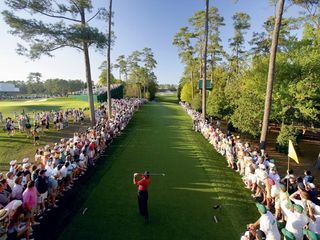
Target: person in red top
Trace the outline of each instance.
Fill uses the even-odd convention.
[[[145,224],[149,222],[148,203],[148,188],[150,184],[151,180],[150,175],[148,171],[146,171],[142,174],[143,173],[134,173],[133,182],[134,184],[138,186],[138,205],[141,216],[143,216],[145,220]],[[140,178],[140,180],[137,180],[138,175]]]

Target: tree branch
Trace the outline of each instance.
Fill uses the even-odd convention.
[[[90,18],[90,19],[86,21],[87,23],[93,19],[100,13],[101,9],[99,9],[95,15]]]
[[[76,22],[79,23],[82,21],[75,19],[62,16],[58,15],[52,15],[41,11],[36,9],[31,9],[34,11],[43,15],[54,18],[63,19]]]
[[[51,52],[59,49],[65,47],[71,47],[76,48],[83,51],[83,48],[80,47],[75,45],[69,44],[64,44],[66,45],[61,45],[51,49],[49,49],[45,52]]]
[[[80,13],[81,11],[81,9],[80,8],[74,0],[70,0],[75,6],[78,10]]]

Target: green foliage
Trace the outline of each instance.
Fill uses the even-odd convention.
[[[151,81],[149,84],[147,94],[148,94],[147,99],[150,100],[154,100],[157,92],[158,92],[158,85],[156,81]]]
[[[190,83],[186,84],[184,84],[181,91],[181,101],[190,103],[191,105],[192,101],[192,87]]]
[[[108,42],[104,32],[99,31],[99,29],[88,24],[90,20],[96,17],[105,18],[107,11],[103,8],[99,9],[97,13],[93,17],[86,20],[86,13],[90,13],[93,9],[93,7],[90,0],[78,1],[70,1],[66,3],[49,2],[44,0],[6,0],[5,3],[12,11],[3,11],[2,13],[6,22],[12,30],[10,32],[14,35],[20,37],[24,42],[30,44],[26,47],[19,43],[17,52],[32,59],[36,59],[43,55],[52,56],[52,52],[58,49],[66,47],[71,47],[80,50],[84,50],[84,43],[94,47],[98,50],[103,51],[108,44]],[[45,22],[39,18],[32,18],[36,15],[49,17],[51,21]],[[23,18],[15,14],[20,11],[30,14],[25,14]]]
[[[207,99],[207,113],[211,116],[213,116],[219,118],[224,118],[227,114],[228,110],[228,106],[227,101],[225,94],[225,88],[227,81],[227,74],[226,72],[223,68],[219,67],[221,68],[217,68],[212,71],[213,84],[213,88],[209,95]]]
[[[289,140],[291,140],[295,146],[297,143],[297,131],[293,125],[288,125],[282,124],[280,132],[277,138],[277,147],[278,151],[288,153],[288,148]]]
[[[245,31],[249,29],[250,27],[250,16],[247,14],[242,12],[238,12],[233,15],[233,16],[234,36],[230,39],[229,40],[232,53],[231,57],[229,57],[229,62],[230,66],[235,73],[238,74],[239,72],[240,64],[244,59],[244,37]]]
[[[118,56],[118,57],[116,61],[118,62],[115,65],[114,63],[114,68],[118,68],[119,70],[119,77],[121,81],[121,76],[124,75],[125,79],[125,81],[127,81],[128,75],[128,64],[126,60],[125,55],[122,55]]]
[[[74,92],[82,90],[86,87],[85,83],[80,80],[73,80],[57,79],[59,78],[53,79],[48,79],[44,81],[41,81],[41,75],[40,73],[34,74],[35,73],[30,73],[27,81],[7,81],[14,84],[19,88],[21,94],[36,94],[41,95],[45,94],[49,95],[64,96],[71,92]],[[38,77],[33,77],[36,76]]]
[[[135,51],[130,54],[125,61],[126,69],[128,76],[127,83],[130,85],[136,85],[135,89],[139,89],[137,97],[141,94],[145,97],[147,93],[151,100],[154,99],[155,95],[158,90],[157,78],[154,72],[157,64],[156,60],[154,59],[154,55],[151,48],[145,48],[141,51]],[[135,91],[131,90],[131,86],[128,90],[132,95]],[[124,61],[122,56],[120,57],[121,61]]]
[[[202,106],[202,99],[201,95],[197,93],[192,100],[191,103],[192,108],[198,111],[200,111]]]
[[[224,23],[217,11],[212,10],[211,28],[208,35],[212,34],[209,43],[208,60],[209,64],[207,68],[208,78],[212,80],[213,89],[207,98],[207,113],[212,116],[230,121],[240,131],[256,137],[260,134],[264,108],[265,96],[269,65],[269,57],[272,35],[274,29],[275,19],[272,15],[264,22],[262,32],[254,33],[251,42],[251,51],[245,51],[245,34],[250,26],[250,16],[245,13],[237,13],[233,16],[234,36],[230,41],[230,45],[232,52],[231,56],[227,56],[219,45],[219,27]],[[320,8],[319,1],[293,1],[304,9],[304,14],[295,18],[284,18],[280,29],[279,44],[275,72],[275,79],[273,83],[272,103],[269,121],[277,124],[282,123],[289,125],[309,127],[320,126],[320,30],[319,13]],[[192,87],[201,77],[200,73],[203,69],[202,55],[204,24],[204,11],[194,13],[193,17],[189,19],[189,25],[180,29],[175,36],[173,44],[177,46],[180,58],[185,66],[184,72],[180,81],[178,95],[181,99],[195,106],[197,101],[195,91]],[[300,28],[304,23],[303,35],[301,39],[296,38],[294,31]],[[278,1],[270,1],[273,5]]]
[[[274,30],[275,18],[274,16],[271,16],[264,22],[263,27],[264,31],[259,33],[257,32],[253,32],[252,38],[250,42],[249,42],[252,47],[251,51],[254,56],[264,55],[268,55],[270,52],[273,30]],[[280,31],[279,35],[278,46],[278,51],[281,52],[286,51],[291,47],[291,43],[297,38],[289,33],[294,30],[298,30],[300,26],[300,19],[294,18],[282,18],[282,22]]]
[[[140,89],[136,84],[125,84],[125,96],[128,97],[139,97],[139,93]]]

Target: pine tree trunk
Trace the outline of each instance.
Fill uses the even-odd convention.
[[[91,72],[89,54],[88,45],[85,41],[83,44],[84,54],[85,63],[86,77],[87,83],[88,99],[90,111],[90,124],[92,128],[95,124],[95,116],[94,103],[92,85]]]
[[[207,71],[207,67],[206,69],[207,63],[207,54],[208,36],[208,18],[209,4],[209,0],[206,0],[206,8],[205,27],[205,41],[204,50],[204,54],[203,59],[204,57],[203,75],[202,94],[202,117],[205,122],[206,114],[206,87]]]
[[[108,33],[108,43],[107,62],[108,66],[107,81],[107,94],[108,100],[107,98],[108,110],[108,119],[111,119],[112,115],[111,102],[111,92],[110,88],[111,82],[111,64],[110,60],[111,44],[111,34],[112,16],[112,0],[110,0],[109,5],[109,14]]]
[[[194,90],[193,77],[193,70],[191,70],[191,79],[192,93],[192,101],[194,98]]]
[[[263,122],[260,140],[260,149],[265,149],[266,147],[266,143],[268,128],[270,112],[271,109],[272,95],[273,82],[275,74],[275,70],[276,58],[277,50],[279,35],[280,30],[284,4],[285,0],[279,0],[278,3],[278,7],[276,19],[275,23],[275,27],[273,33],[272,43],[270,51],[270,57],[268,75],[266,94],[265,100],[265,104]]]
[[[90,124],[92,128],[95,124],[95,116],[94,101],[93,94],[92,83],[91,70],[89,53],[88,44],[85,40],[83,43],[83,48],[85,64],[86,77],[87,85],[88,99],[90,111]],[[81,9],[80,16],[81,14],[81,25],[83,25],[84,26],[86,24],[85,15],[84,9]]]

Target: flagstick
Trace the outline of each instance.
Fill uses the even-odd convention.
[[[289,185],[289,181],[290,173],[289,175],[290,165],[290,158],[288,155],[288,165],[287,172],[288,176],[287,181],[287,194],[288,192]]]

